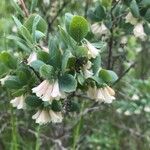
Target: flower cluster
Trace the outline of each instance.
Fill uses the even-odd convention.
[[[26,59],[25,61],[21,61],[16,58],[16,55],[14,56],[9,53],[3,52],[0,55],[9,57],[10,62],[5,63],[10,70],[4,78],[0,79],[2,85],[9,89],[12,96],[11,104],[18,109],[28,109],[30,106],[36,113],[31,117],[35,122],[39,124],[45,124],[50,122],[54,123],[58,123],[62,122],[64,115],[66,111],[77,111],[77,107],[75,107],[74,97],[69,95],[73,95],[79,91],[81,91],[83,95],[87,95],[89,99],[93,99],[98,102],[111,103],[115,98],[115,92],[109,85],[117,80],[117,76],[114,71],[103,69],[101,66],[101,55],[100,57],[101,50],[88,40],[85,37],[89,31],[89,24],[83,17],[79,16],[74,16],[70,14],[71,18],[69,26],[69,29],[64,29],[60,27],[60,31],[56,37],[50,37],[49,41],[49,45],[46,47],[42,45],[38,46],[33,44],[31,51],[27,54],[25,59],[23,56],[22,60]],[[33,18],[38,17],[40,18],[39,16],[35,14],[29,17],[23,26],[29,31],[33,31],[27,26],[28,22],[31,24]],[[110,32],[102,23],[98,31],[102,30],[103,34]],[[41,19],[39,23],[43,23],[44,29],[40,30],[41,33],[47,26],[41,17]],[[93,33],[97,30],[98,23],[92,26]],[[65,103],[70,102],[70,109],[66,109]],[[37,40],[38,43],[39,36]],[[39,32],[39,29],[36,30]]]

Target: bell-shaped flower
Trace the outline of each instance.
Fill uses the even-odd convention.
[[[37,56],[36,52],[32,52],[29,56],[27,60],[27,64],[30,65],[33,61],[37,60]]]
[[[144,31],[143,24],[141,23],[137,23],[139,24],[136,24],[133,30],[133,32],[135,36],[136,37],[141,38],[139,39],[144,40],[146,36],[146,35]]]
[[[124,22],[129,23],[133,25],[136,25],[138,21],[137,20],[135,17],[134,18],[131,12],[129,12],[125,18],[127,20]]]
[[[64,93],[61,92],[59,88],[59,85],[57,79],[56,81],[51,83],[47,80],[44,80],[41,84],[36,87],[32,89],[33,94],[34,93],[40,98],[44,101],[49,101],[51,104],[52,100],[56,99],[57,100],[58,100],[62,98],[66,98],[65,97]]]
[[[87,65],[86,63],[83,67],[83,73],[86,79],[87,78],[88,78],[92,76],[93,74],[92,70],[91,69],[92,64],[89,60],[87,63]]]
[[[88,51],[88,57],[91,58],[96,58],[99,54],[99,50],[92,45],[91,43],[86,40],[86,43],[84,43],[84,46],[87,47]]]
[[[58,123],[62,122],[63,118],[62,113],[60,112],[55,112],[52,110],[50,110],[49,113],[51,117],[51,122],[54,123]]]
[[[98,37],[102,36],[100,35],[105,35],[109,34],[109,31],[107,27],[106,27],[104,23],[98,24],[100,23],[94,23],[91,27],[92,33],[93,33]]]
[[[89,92],[87,92],[89,97],[96,100],[96,101],[108,103],[112,103],[112,101],[116,98],[114,97],[115,93],[114,90],[108,86],[107,86],[103,88],[99,88],[97,89],[96,87],[92,88],[90,87],[88,91]]]
[[[16,97],[9,102],[11,103],[13,107],[17,107],[17,109],[25,109],[26,107],[25,98],[22,94],[22,96]]]
[[[150,112],[150,106],[145,106],[144,109],[145,112]]]
[[[46,110],[42,109],[44,110],[38,110],[32,117],[32,119],[36,120],[36,123],[41,124],[39,125],[45,124],[50,122],[54,123],[58,123],[62,122],[63,116],[62,118],[62,113],[60,112],[55,112],[52,110],[48,111],[50,110]]]
[[[0,79],[0,82],[2,86],[4,85],[6,80],[11,76],[7,75],[5,77]]]
[[[38,110],[37,113],[32,116],[32,119],[36,120],[36,123],[41,124],[39,125],[45,124],[51,121],[51,118],[48,110]]]

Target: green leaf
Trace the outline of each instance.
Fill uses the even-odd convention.
[[[13,6],[18,13],[23,17],[24,17],[24,14],[22,10],[18,5],[16,2],[16,1],[13,0],[11,1]]]
[[[69,33],[69,28],[71,21],[73,17],[74,16],[70,13],[66,13],[65,16],[65,26],[68,33]]]
[[[59,78],[59,85],[61,90],[65,92],[71,92],[75,91],[77,86],[77,82],[75,78],[71,75],[70,74],[66,74],[62,76]]]
[[[76,112],[74,111],[79,112],[80,108],[80,107],[79,103],[71,101],[70,104],[69,111],[72,112]]]
[[[30,8],[30,12],[31,14],[36,7],[38,2],[38,1],[39,0],[32,0],[31,6]]]
[[[74,57],[73,56],[70,51],[71,50],[66,50],[63,55],[62,58],[62,66],[61,67],[63,72],[65,72],[66,69],[70,58]]]
[[[38,107],[42,104],[42,100],[38,98],[39,97],[32,95],[30,95],[26,97],[25,101],[27,105],[34,108]]]
[[[32,30],[32,34],[34,42],[36,42],[36,32],[37,26],[41,18],[38,14],[37,17],[36,15],[33,21]]]
[[[45,37],[45,34],[40,31],[36,30],[35,33],[35,37],[37,42],[38,41]]]
[[[0,61],[4,63],[8,68],[12,69],[16,69],[17,65],[17,61],[12,55],[7,52],[4,51],[0,53]]]
[[[41,76],[46,79],[50,80],[54,78],[54,68],[52,66],[44,64],[45,65],[41,66],[39,71]]]
[[[19,21],[17,17],[13,16],[12,17],[18,29],[20,29],[22,27],[22,23]]]
[[[57,36],[51,36],[49,39],[49,45],[48,43],[49,52],[51,57],[50,58],[50,65],[51,65],[55,68],[59,68],[60,70],[61,66],[61,58],[62,60],[61,56],[61,52],[59,48],[59,42]]]
[[[118,78],[117,74],[114,72],[110,70],[101,69],[99,73],[99,76],[104,82],[109,83],[114,83]]]
[[[28,29],[31,34],[32,32],[32,30],[34,19],[38,16],[40,17],[40,20],[38,21],[36,29],[39,31],[43,32],[41,33],[46,33],[47,29],[47,23],[46,22],[42,17],[36,14],[31,14],[27,19],[23,25]]]
[[[18,77],[16,76],[12,76],[8,78],[5,82],[4,86],[10,89],[20,89],[22,86]]]
[[[92,11],[92,10],[88,12],[88,15],[90,19],[97,22],[101,21],[106,18],[106,13],[103,7],[104,6],[99,5],[99,7],[98,5],[94,11]]]
[[[71,21],[69,29],[70,33],[69,31],[70,34],[73,38],[75,40],[78,42],[79,42],[87,35],[89,28],[89,26],[87,20],[81,16],[74,16]]]
[[[46,52],[41,50],[42,51],[38,51],[37,56],[37,58],[47,64],[47,62],[48,64],[50,60],[50,56],[49,53]]]
[[[31,77],[31,73],[30,72],[26,67],[22,66],[20,67],[19,67],[17,71],[17,75],[22,84],[25,84],[23,85],[27,84]],[[30,78],[29,79],[29,77],[30,77]]]
[[[142,0],[140,4],[141,5],[143,5],[145,7],[150,7],[150,0]]]
[[[35,71],[39,72],[41,66],[45,64],[43,61],[39,60],[37,60],[33,61],[30,65]]]
[[[106,7],[106,8],[112,5],[112,0],[101,0],[101,2],[102,6]]]
[[[60,101],[54,100],[52,102],[51,109],[56,112],[58,112],[62,110],[62,106]]]
[[[130,7],[131,13],[132,11],[133,16],[139,18],[140,16],[139,8],[137,4],[136,0],[132,0],[129,7]]]
[[[76,49],[76,45],[78,44],[76,42],[66,31],[65,32],[63,28],[59,26],[60,34],[61,39],[68,48],[71,47],[74,51]]]
[[[101,67],[101,59],[100,55],[98,56],[94,59],[93,58],[93,63],[92,67],[94,75],[97,74],[98,70],[99,71]]]
[[[81,46],[77,46],[75,52],[75,56],[78,57],[88,57],[88,49],[85,47]]]
[[[12,96],[14,97],[18,97],[26,93],[26,89],[24,88],[20,88],[22,89],[16,89],[12,90]]]
[[[27,42],[27,44],[28,42],[31,46],[33,42],[33,39],[30,33],[26,27],[25,26],[21,26],[21,27],[19,31],[19,32],[24,38]]]
[[[6,75],[4,74],[8,73],[9,70],[7,66],[1,62],[0,63],[0,78],[4,76],[2,75]]]
[[[150,7],[149,10],[148,8],[144,17],[144,19],[148,21],[149,23],[150,21]]]

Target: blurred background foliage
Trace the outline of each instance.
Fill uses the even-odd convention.
[[[116,100],[110,105],[96,105],[90,109],[92,103],[85,99],[82,100],[86,101],[79,107],[81,108],[80,113],[68,114],[62,124],[51,124],[40,127],[33,122],[29,112],[18,111],[12,108],[9,103],[8,91],[1,87],[0,88],[0,150],[28,150],[39,149],[43,150],[52,149],[71,149],[94,150],[146,150],[150,149],[150,80],[149,76],[150,72],[149,65],[150,67],[150,44],[149,39],[150,30],[148,20],[147,20],[144,28],[147,33],[147,39],[143,41],[134,37],[131,33],[133,28],[132,25],[126,24],[122,24],[123,18],[128,12],[128,8],[127,8],[129,1],[123,1],[119,3],[114,0],[101,0],[101,6],[104,9],[97,10],[96,14],[100,18],[96,18],[93,13],[97,5],[98,1],[94,0],[46,0],[26,0],[25,2],[30,12],[39,14],[48,22],[48,32],[54,35],[58,28],[58,24],[63,25],[65,13],[69,12],[71,13],[85,16],[91,24],[103,20],[111,30],[111,20],[109,20],[110,15],[105,11],[114,7],[113,14],[115,24],[113,30],[113,34],[112,61],[109,67],[117,72],[120,80],[113,85],[116,90]],[[19,13],[12,0],[0,0],[0,51],[5,50],[16,52],[23,51],[21,47],[17,46],[16,41],[11,40],[7,37],[10,35],[15,35],[17,30],[13,21],[12,16],[15,15],[23,21],[24,18]],[[100,44],[105,43],[106,45],[103,50],[102,57],[103,66],[107,66],[109,43],[109,38],[104,36],[96,37],[91,31],[87,38],[96,43]],[[146,10],[149,9],[149,0],[141,0],[145,5],[139,4],[139,8]],[[127,38],[127,43],[121,43],[122,36]],[[84,107],[89,107],[89,109],[84,109]],[[138,4],[139,0],[135,0]],[[150,14],[146,16],[149,18]]]

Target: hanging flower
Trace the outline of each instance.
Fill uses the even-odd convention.
[[[55,112],[51,110],[50,111],[46,110],[38,110],[32,117],[32,119],[36,120],[36,123],[41,124],[39,125],[45,124],[49,122],[55,123],[59,123],[62,122],[63,116],[62,118],[62,113],[60,112]]]
[[[23,95],[19,97],[16,97],[9,102],[11,103],[13,107],[17,107],[17,109],[25,109],[26,108],[25,97]]]
[[[7,75],[5,77],[0,79],[1,85],[3,86],[4,85],[6,80],[11,76]]]
[[[96,101],[108,103],[112,103],[112,101],[116,98],[114,97],[115,93],[114,90],[108,86],[107,86],[103,88],[96,89],[96,87],[92,88],[89,88],[88,92],[88,96],[96,100]]]
[[[133,16],[131,12],[129,12],[125,18],[127,20],[124,22],[129,23],[133,25],[136,25],[137,23],[137,19],[134,17]]]
[[[41,84],[36,87],[32,89],[33,94],[34,93],[44,101],[49,101],[51,103],[53,99],[60,100],[58,99],[63,98],[65,97],[64,94],[61,93],[59,87],[58,81],[56,81],[52,83],[51,84],[48,80],[44,80]]]
[[[36,120],[36,123],[41,124],[39,125],[44,124],[45,124],[51,121],[51,117],[50,116],[49,111],[45,110],[38,110],[37,113],[32,116],[32,119]]]
[[[132,94],[134,95],[130,98],[134,101],[139,100],[139,96],[137,94]]]
[[[145,39],[146,35],[144,31],[143,24],[141,23],[137,23],[139,24],[136,24],[133,30],[133,32],[135,36],[136,37],[137,37],[143,40]]]
[[[27,60],[28,63],[26,64],[30,65],[33,61],[37,60],[37,54],[34,52],[32,52],[29,56]]]
[[[145,106],[144,109],[145,112],[150,112],[150,106]]]
[[[88,78],[92,76],[93,74],[92,70],[91,69],[92,64],[89,60],[86,65],[83,66],[83,71],[85,78]]]
[[[102,35],[106,35],[109,34],[109,30],[108,29],[105,25],[104,23],[99,24],[98,22],[96,23],[94,23],[91,27],[92,32],[98,37]]]
[[[62,122],[63,119],[62,114],[61,112],[55,112],[51,110],[49,112],[50,114],[52,123],[58,123]]]
[[[99,54],[99,50],[94,47],[91,43],[86,40],[86,44],[84,44],[85,48],[86,46],[88,50],[88,54],[89,58],[96,58]]]

